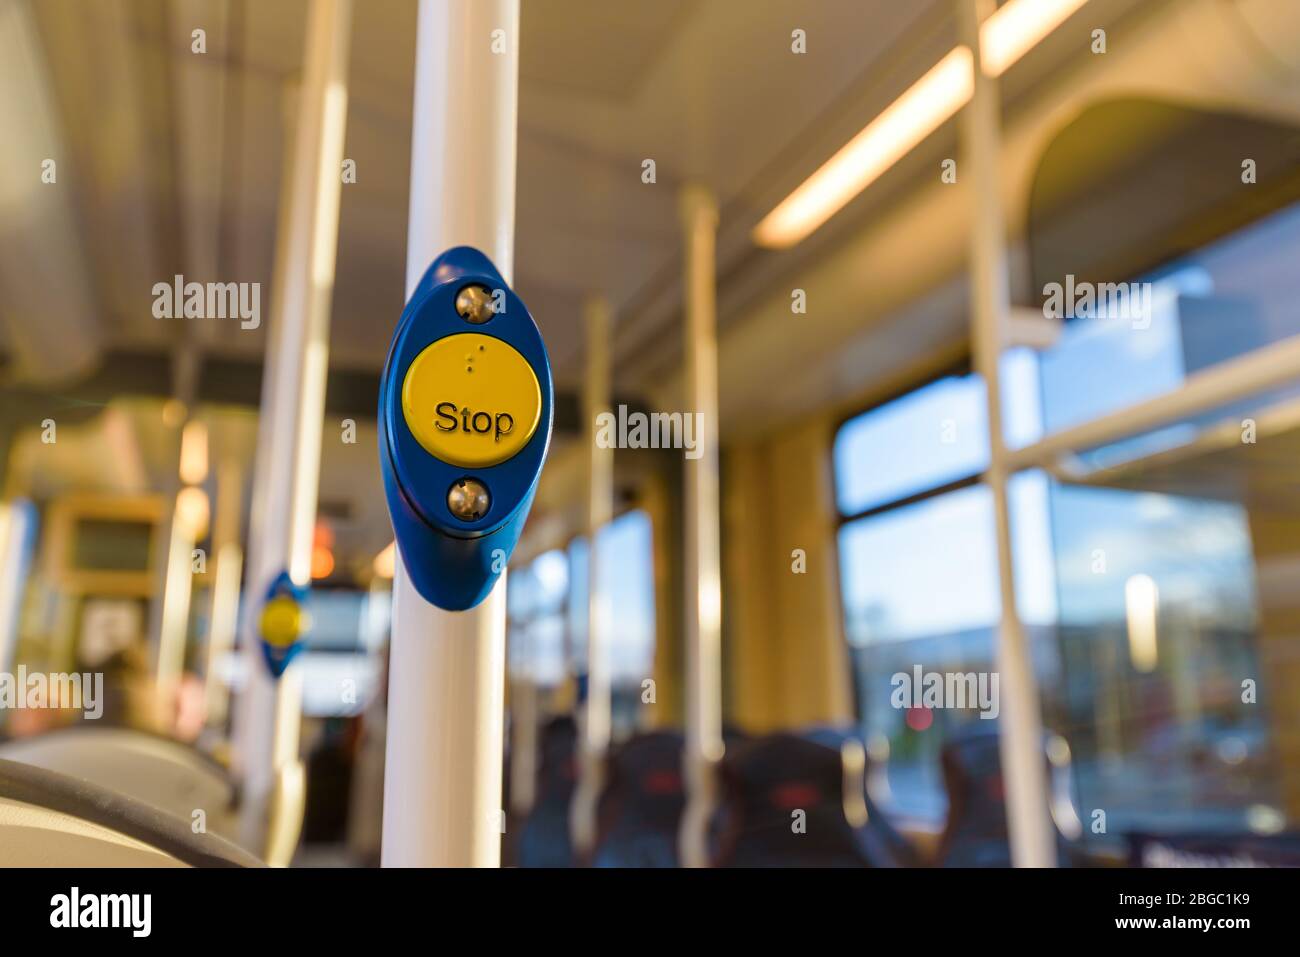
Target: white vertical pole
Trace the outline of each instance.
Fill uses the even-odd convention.
[[[510,757],[511,785],[510,800],[512,812],[522,819],[535,805],[539,756],[540,694],[535,673],[531,667],[525,667],[513,680],[511,694],[511,748]]]
[[[709,863],[708,827],[716,801],[716,767],[724,752],[721,731],[721,603],[716,308],[715,249],[718,212],[715,198],[703,187],[689,186],[683,190],[680,205],[685,244],[685,280],[687,412],[699,415],[699,458],[685,460],[685,617],[687,698],[685,770],[689,798],[678,838],[683,866],[702,867]]]
[[[309,584],[311,547],[317,500],[329,335],[329,314],[334,279],[347,96],[347,71],[350,42],[351,0],[317,0],[309,6],[304,67],[278,229],[271,323],[264,375],[253,486],[247,582],[252,597],[243,627],[245,684],[236,715],[236,758],[243,780],[240,838],[252,849],[265,845],[268,806],[280,774],[298,761],[301,714],[301,674],[292,664],[277,682],[270,676],[260,651],[257,624],[263,592],[280,572],[286,570],[297,585]]]
[[[150,608],[149,632],[154,673],[154,719],[163,726],[170,725],[173,700],[182,671],[192,592],[192,555],[196,531],[181,513],[179,494],[182,488],[179,476],[174,471],[164,484],[165,513],[154,534],[154,553],[162,558],[155,563],[153,597]],[[185,426],[194,412],[200,355],[189,332],[172,357],[173,400],[183,410],[183,419],[174,432],[165,432],[171,461],[179,466]]]
[[[206,721],[209,727],[224,728],[230,702],[226,676],[222,674],[226,656],[233,647],[236,633],[243,559],[240,537],[243,501],[244,468],[238,460],[231,458],[222,461],[217,467],[216,500],[212,525],[212,548],[215,565],[210,603],[205,680]]]
[[[12,672],[16,650],[19,615],[27,572],[25,544],[30,526],[33,508],[26,500],[15,500],[8,502],[0,502],[0,674]]]
[[[1055,852],[1051,831],[1039,693],[1017,605],[1008,502],[1008,468],[1003,425],[999,362],[1006,336],[1010,307],[999,169],[1000,149],[998,92],[996,82],[982,71],[978,27],[995,6],[992,0],[959,0],[964,40],[974,55],[974,93],[962,117],[961,131],[967,166],[967,188],[972,198],[970,273],[973,353],[976,369],[985,382],[990,458],[986,481],[993,498],[999,569],[1001,617],[996,658],[1002,697],[1000,745],[1013,864],[1018,867],[1053,867]]]
[[[384,802],[382,862],[384,866],[499,866],[504,708],[506,575],[478,607],[465,612],[446,612],[426,602],[410,583],[398,551],[395,569]],[[406,284],[408,297],[433,259],[451,246],[470,244],[486,254],[510,283],[513,257],[519,22],[519,0],[421,0],[418,15]]]
[[[169,726],[174,699],[183,671],[191,604],[193,575],[192,556],[197,539],[192,517],[183,513],[181,506],[182,498],[170,495],[168,500],[172,507],[170,519],[164,523],[166,547],[161,568],[163,582],[156,636],[155,679],[155,707],[158,720]]]
[[[601,558],[597,541],[599,531],[611,521],[613,508],[613,449],[601,447],[596,440],[597,415],[610,409],[609,304],[603,296],[590,297],[585,308],[586,347],[586,378],[583,398],[586,434],[589,443],[587,528],[588,547],[587,584],[587,692],[580,738],[580,776],[570,809],[570,825],[574,851],[582,858],[594,849],[599,799],[605,779],[605,762],[611,738],[611,690],[609,669],[607,600],[601,588],[599,571]]]

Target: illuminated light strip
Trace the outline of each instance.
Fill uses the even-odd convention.
[[[968,102],[973,93],[973,58],[968,47],[960,46],[951,51],[771,211],[754,229],[751,237],[760,246],[777,249],[792,247],[812,233]],[[1088,0],[1011,0],[988,18],[981,27],[981,48],[984,71],[991,76],[999,76],[1062,22],[1085,4]]]
[[[796,244],[825,222],[930,133],[958,111],[970,98],[973,91],[973,59],[969,49],[961,45],[953,50],[835,154],[759,223],[752,236],[757,244],[771,248],[785,248]]]
[[[987,18],[980,30],[981,59],[985,73],[992,77],[998,77],[1088,1],[1086,0],[1012,0]]]

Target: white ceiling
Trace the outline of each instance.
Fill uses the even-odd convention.
[[[680,369],[680,250],[676,187],[695,180],[717,192],[722,212],[719,240],[720,373],[724,438],[856,395],[924,354],[959,348],[964,340],[963,201],[934,186],[933,164],[956,147],[951,122],[808,240],[786,253],[755,250],[747,235],[758,219],[955,43],[950,0],[523,0],[515,283],[543,329],[561,387],[576,384],[580,363],[580,306],[593,291],[609,295],[615,310],[615,392],[660,398]],[[22,95],[48,96],[53,109],[19,130],[5,112],[4,79],[18,58],[0,64],[0,118],[9,137],[0,159],[59,156],[59,188],[37,189],[39,215],[0,223],[0,320],[0,349],[15,350],[14,328],[32,331],[56,357],[83,340],[102,347],[163,349],[178,342],[181,326],[151,317],[152,285],[180,270],[191,278],[270,283],[281,173],[293,87],[302,61],[306,0],[0,0],[0,40],[13,11],[25,11],[33,29]],[[1045,132],[1072,108],[1059,90],[1082,97],[1134,90],[1264,102],[1268,82],[1250,70],[1263,61],[1231,19],[1239,10],[1292,0],[1093,0],[1003,79],[1007,190],[1012,211]],[[358,182],[343,187],[331,349],[333,366],[378,371],[403,302],[415,0],[358,0],[353,30],[345,156],[356,161]],[[211,352],[257,358],[265,347],[265,325],[255,332],[217,323],[203,330]],[[1179,34],[1164,10],[1222,9],[1224,28]],[[335,462],[342,495],[374,483],[348,478],[373,469],[372,447],[357,444],[354,467]],[[788,315],[789,289],[806,285],[814,308],[802,327]],[[1083,52],[1094,24],[1110,26],[1112,50],[1103,60]],[[31,180],[27,166],[0,170],[0,184]],[[191,31],[207,30],[207,53],[191,53]],[[807,54],[790,52],[795,28],[807,31]],[[644,159],[656,160],[657,183],[641,182]]]
[[[580,303],[592,291],[609,295],[621,320],[655,303],[678,272],[677,186],[692,179],[716,189],[729,224],[742,236],[785,187],[782,172],[816,158],[822,139],[854,130],[862,118],[843,114],[881,59],[897,59],[897,44],[931,12],[931,0],[825,0],[804,5],[772,0],[662,0],[616,4],[597,0],[524,0],[522,20],[517,259],[517,284],[543,328],[562,384],[576,376]],[[69,160],[63,165],[106,345],[157,347],[177,339],[178,327],[151,317],[151,286],[177,271],[269,285],[290,91],[302,60],[305,0],[175,0],[163,2],[45,0],[32,6],[62,139],[48,150]],[[414,0],[366,0],[355,8],[345,155],[357,162],[358,181],[343,188],[331,359],[338,366],[378,369],[402,301],[415,10]],[[264,348],[263,333],[218,325],[204,330],[208,349],[256,356]],[[798,27],[809,36],[806,56],[791,53],[791,32]],[[207,53],[191,52],[191,30],[206,30]],[[656,160],[657,184],[642,184],[641,163]]]

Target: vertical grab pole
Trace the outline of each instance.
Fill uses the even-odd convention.
[[[284,571],[299,585],[308,584],[313,527],[316,513],[329,338],[329,314],[334,280],[347,96],[346,80],[350,42],[351,0],[322,0],[309,6],[304,70],[278,227],[271,324],[265,366],[253,484],[248,576],[251,594],[259,595]],[[267,838],[267,815],[282,775],[297,767],[301,718],[301,674],[292,664],[277,681],[263,660],[258,631],[258,609],[250,601],[243,627],[245,682],[235,716],[236,757],[243,781],[244,795],[240,825],[241,838],[249,848],[262,848]],[[278,845],[293,843],[280,834]]]
[[[1001,614],[996,663],[1001,676],[1002,706],[1000,745],[1013,864],[1018,867],[1052,867],[1055,862],[1044,760],[1039,694],[1027,643],[1017,608],[1007,489],[1009,476],[1003,426],[999,366],[1010,308],[999,170],[1000,144],[997,83],[983,72],[980,51],[980,25],[995,6],[992,0],[958,0],[964,40],[973,53],[974,93],[962,117],[961,136],[969,167],[968,186],[972,199],[970,270],[973,349],[976,369],[985,382],[990,455],[986,481],[993,499],[999,569]]]
[[[162,484],[166,512],[155,531],[154,547],[159,558],[154,573],[154,598],[150,605],[149,635],[154,681],[153,722],[162,727],[171,726],[171,710],[182,673],[193,591],[192,556],[198,530],[194,526],[194,516],[184,514],[181,477],[174,471]],[[182,423],[175,432],[167,434],[168,456],[174,467],[180,464],[185,434],[194,412],[200,355],[192,335],[187,333],[172,359],[173,400],[184,410]]]
[[[522,672],[515,675],[511,685],[510,810],[520,819],[527,815],[535,805],[537,780],[540,714],[540,692],[535,674],[530,664],[526,664]]]
[[[413,587],[399,548],[395,566],[384,803],[382,862],[384,866],[499,866],[504,710],[506,575],[477,607],[461,612],[447,612],[427,602]],[[461,245],[474,246],[495,262],[507,284],[512,280],[519,27],[519,0],[421,0],[418,15],[406,284],[408,299],[430,263],[444,250]]]
[[[613,508],[613,448],[603,448],[596,440],[596,417],[610,408],[609,330],[610,311],[607,299],[597,296],[588,300],[585,311],[586,339],[586,379],[583,400],[589,449],[587,531],[588,542],[587,693],[581,730],[580,779],[572,801],[570,826],[575,854],[585,858],[595,847],[598,800],[605,780],[605,763],[611,739],[611,693],[608,646],[608,611],[599,576],[600,556],[597,539],[599,530],[611,521]]]
[[[221,674],[224,659],[233,646],[237,624],[241,580],[244,556],[240,544],[240,526],[242,517],[244,468],[234,457],[221,461],[217,468],[217,488],[215,513],[212,525],[212,547],[215,564],[214,581],[211,591],[205,670],[205,698],[208,728],[224,729],[229,705],[229,693],[225,676]]]
[[[687,698],[685,768],[688,798],[679,836],[679,852],[684,867],[705,867],[709,862],[708,831],[717,796],[717,765],[724,751],[721,730],[721,600],[716,326],[715,249],[718,209],[713,194],[699,186],[687,186],[679,198],[685,243],[685,281],[687,409],[699,416],[699,458],[685,460],[685,565]]]
[[[12,672],[17,648],[18,626],[28,568],[28,544],[34,508],[27,500],[13,500],[6,502],[0,501],[0,674]]]

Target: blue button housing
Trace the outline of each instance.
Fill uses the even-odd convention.
[[[381,473],[396,540],[409,578],[423,598],[442,609],[457,611],[474,607],[489,594],[514,549],[531,506],[553,428],[554,392],[549,360],[539,330],[523,302],[509,288],[492,262],[479,250],[461,246],[446,251],[430,265],[402,312],[381,377],[378,425]],[[474,469],[455,467],[431,455],[412,435],[402,410],[401,391],[409,366],[426,347],[443,337],[470,332],[498,338],[520,352],[537,376],[542,402],[539,425],[529,442],[512,458],[493,466]],[[483,324],[471,324],[459,316],[454,303],[459,290],[474,282],[504,293],[504,308]],[[462,522],[450,512],[446,500],[453,483],[472,476],[485,484],[491,497],[487,513],[473,522]]]

